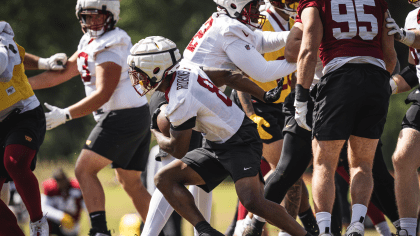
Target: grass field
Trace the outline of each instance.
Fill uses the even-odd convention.
[[[106,197],[106,208],[108,227],[114,232],[113,235],[118,235],[119,222],[122,216],[128,213],[136,213],[135,209],[131,201],[128,196],[120,186],[115,176],[113,171],[109,166],[99,173],[99,177],[104,186]],[[211,224],[217,229],[222,232],[224,232],[230,223],[233,217],[237,203],[237,199],[233,184],[229,182],[224,182],[213,191],[213,206]],[[35,172],[40,184],[46,179],[50,177],[55,168],[59,167],[63,168],[69,177],[74,177],[74,164],[70,163],[38,162]],[[87,235],[90,225],[86,212],[84,212],[82,218],[82,226],[81,235]],[[187,222],[183,220],[183,235],[188,236],[193,236],[193,227]],[[278,235],[278,231],[276,227],[270,226],[269,225],[268,230],[270,236]],[[379,235],[375,230],[369,229],[366,233],[367,236]],[[26,235],[30,235],[28,229],[26,226]],[[390,223],[391,230],[394,230],[391,224]],[[309,190],[310,192],[310,185],[308,185]]]

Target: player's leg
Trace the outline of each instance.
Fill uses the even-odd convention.
[[[190,187],[189,185],[189,190],[194,198],[195,199],[195,203],[197,207],[201,213],[204,217],[206,221],[210,223],[211,214],[212,202],[212,192],[208,193],[203,190],[195,185],[191,185]],[[194,235],[197,236],[199,235],[197,231],[197,230],[194,229]]]
[[[141,171],[131,170],[125,170],[121,168],[116,168],[115,170],[117,178],[120,183],[131,199],[136,209],[144,221],[146,219],[150,201],[151,197],[147,190],[143,185],[140,178]]]
[[[82,149],[76,163],[75,172],[76,177],[80,185],[86,207],[90,216],[92,228],[102,232],[109,231],[106,224],[105,205],[105,195],[104,190],[100,181],[97,175],[99,171],[108,165],[112,163],[112,161],[90,150]]]
[[[378,143],[378,139],[371,139],[354,136],[353,135],[349,137],[348,148],[348,153],[350,173],[350,191],[352,202],[352,213],[350,225],[347,230],[346,235],[350,232],[356,232],[363,233],[364,229],[363,223],[367,212],[367,207],[369,203],[373,188],[372,166],[376,149]]]
[[[418,130],[411,128],[403,128],[400,133],[396,149],[393,156],[393,161],[395,177],[395,190],[398,209],[400,217],[400,225],[402,230],[407,230],[408,235],[416,235],[416,228],[418,212],[418,204],[420,200],[419,191],[419,185],[417,169],[420,167],[420,160],[419,156],[420,150],[420,133]]]
[[[20,236],[24,236],[24,234],[20,228],[19,228],[16,217],[13,213],[3,201],[0,201],[0,213],[1,211],[0,218],[0,225],[1,229],[0,232],[0,236],[8,236],[13,235]],[[0,178],[0,187],[1,185],[2,187],[6,180],[6,178]]]
[[[302,181],[303,185],[302,186],[302,193],[300,206],[298,215],[306,231],[307,231],[313,235],[319,235],[319,229],[313,212],[309,202],[309,193],[306,185],[304,181]]]

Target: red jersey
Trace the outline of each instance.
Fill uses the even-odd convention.
[[[388,8],[387,3],[383,0],[301,0],[298,9],[298,13],[297,22],[302,22],[300,16],[303,10],[308,7],[315,7],[318,9],[323,26],[323,37],[320,46],[320,57],[323,63],[324,67],[333,59],[339,57],[345,57],[368,56],[383,60],[382,43],[382,28],[384,20],[384,15]]]

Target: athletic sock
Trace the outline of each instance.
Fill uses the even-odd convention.
[[[41,205],[41,198],[38,181],[36,177],[33,173],[30,168],[32,161],[37,151],[23,145],[17,144],[12,144],[6,146],[4,153],[4,164],[7,171],[13,180],[15,184],[17,191],[21,197],[27,209],[30,216],[31,221],[34,222],[40,220],[43,216]]]
[[[264,222],[265,224],[266,220],[264,218],[260,217],[259,216],[254,214],[253,219],[254,219],[260,222]]]
[[[317,222],[311,208],[309,208],[309,209],[303,212],[298,214],[299,218],[301,221],[306,231],[307,231],[313,235],[317,235],[319,234],[319,230]]]
[[[202,221],[198,223],[193,227],[196,229],[200,236],[224,236],[223,234],[211,227],[211,225],[206,221]]]
[[[367,211],[367,207],[365,205],[361,204],[354,204],[352,207],[352,211],[351,224],[355,222],[365,223],[364,222],[364,220],[366,216]]]
[[[412,236],[416,236],[417,219],[415,218],[401,218],[400,220],[401,230],[406,230],[408,234],[408,235]]]
[[[286,232],[282,231],[280,231],[278,235],[279,236],[292,236]]]
[[[376,224],[375,227],[376,231],[382,236],[391,236],[391,232],[389,227],[386,221],[383,221],[383,222]]]
[[[105,211],[97,211],[89,214],[91,222],[92,228],[96,229],[100,231],[108,231],[106,219],[106,215]]]
[[[331,214],[327,212],[319,212],[317,213],[316,214],[316,218],[319,229],[319,234],[324,234],[322,233],[331,234]]]

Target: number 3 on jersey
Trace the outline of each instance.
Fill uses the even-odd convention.
[[[82,79],[85,82],[90,82],[91,78],[90,72],[88,69],[88,54],[84,53],[86,52],[80,52],[77,59],[78,60],[77,64],[78,66],[78,70],[80,71]]]
[[[198,42],[209,29],[212,25],[213,21],[213,19],[211,16],[202,26],[198,32],[193,37],[186,49],[192,52],[194,51],[198,44]]]
[[[333,35],[337,40],[344,39],[351,39],[358,35],[364,40],[372,40],[378,33],[378,20],[374,15],[370,14],[365,14],[365,6],[375,7],[375,0],[331,0],[331,8],[332,20],[338,23],[348,22],[348,31],[344,31],[343,27],[337,28],[333,28]],[[368,27],[366,23],[370,23],[370,30]]]

